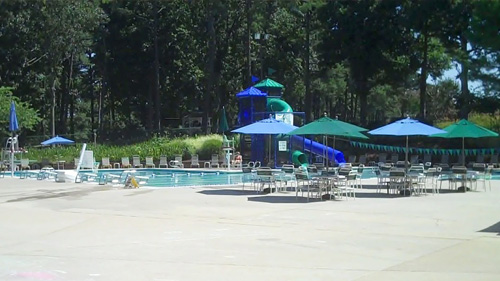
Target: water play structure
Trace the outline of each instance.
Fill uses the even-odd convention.
[[[245,161],[259,161],[273,167],[279,167],[283,164],[292,162],[296,165],[306,165],[311,162],[313,157],[318,157],[325,163],[326,159],[330,159],[330,165],[333,164],[345,163],[344,154],[339,151],[315,141],[301,136],[275,135],[269,137],[262,135],[242,135],[240,142],[243,157]],[[284,86],[270,79],[266,79],[251,87],[246,89],[236,95],[239,105],[239,110],[237,126],[240,127],[248,125],[260,120],[271,117],[289,124],[297,126],[302,125],[305,116],[304,112],[294,112],[292,108],[286,101],[282,99],[282,91]]]

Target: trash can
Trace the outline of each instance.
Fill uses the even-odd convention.
[[[58,182],[65,182],[65,172],[63,171],[56,171],[56,176],[55,181]]]

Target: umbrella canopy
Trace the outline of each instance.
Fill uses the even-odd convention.
[[[240,98],[247,97],[255,96],[262,97],[267,97],[267,93],[263,92],[260,90],[254,87],[250,87],[236,94],[236,97]]]
[[[224,133],[224,132],[229,130],[229,126],[227,120],[225,109],[223,106],[220,112],[219,121],[218,132],[220,133]]]
[[[292,131],[287,134],[292,135],[328,135],[337,136],[352,137],[364,139],[368,139],[368,137],[359,132],[367,131],[367,129],[348,123],[341,121],[337,119],[332,119],[328,117],[323,117],[314,121]]]
[[[500,136],[495,132],[490,130],[464,119],[463,119],[443,129],[446,133],[439,134],[433,135],[431,137],[454,138],[476,138],[491,137],[495,137]]]
[[[75,142],[72,140],[66,139],[66,138],[58,136],[57,136],[43,142],[40,144],[45,145],[55,145],[60,144],[64,145],[68,144],[72,144]]]
[[[422,135],[425,136],[442,133],[446,132],[442,130],[425,124],[411,118],[407,117],[407,118],[399,120],[389,124],[373,130],[372,130],[367,133],[374,135],[404,136]]]
[[[481,126],[475,124],[467,120],[463,119],[443,129],[446,133],[436,134],[430,137],[453,138],[462,138],[462,163],[465,167],[465,138],[474,138],[495,137],[499,137],[498,133],[492,131]]]
[[[11,103],[9,119],[9,131],[13,132],[18,130],[19,129],[17,117],[15,105],[16,104],[12,101]]]
[[[446,133],[442,130],[429,125],[427,125],[411,118],[407,117],[407,118],[399,120],[389,124],[373,130],[367,132],[372,135],[402,136],[406,136],[405,162],[405,166],[407,169],[408,157],[408,137],[418,135],[427,136],[440,133]]]
[[[231,131],[234,133],[249,134],[260,134],[269,135],[286,134],[293,130],[297,128],[297,127],[272,118],[267,118],[269,119],[264,119],[243,127]]]

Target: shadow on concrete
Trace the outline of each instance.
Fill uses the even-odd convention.
[[[271,203],[309,203],[320,202],[324,201],[317,198],[309,198],[309,202],[306,197],[284,196],[276,195],[278,196],[260,196],[248,197],[248,201],[254,202]]]
[[[108,188],[100,188],[94,187],[91,188],[73,191],[69,191],[64,189],[54,190],[38,190],[40,193],[32,196],[22,197],[5,201],[8,202],[15,202],[30,201],[50,199],[59,198],[65,198],[71,200],[79,199],[90,194],[94,192],[101,191],[105,191],[110,189]]]
[[[388,194],[385,192],[381,192],[379,193],[356,193],[356,198],[371,198],[388,199],[397,198],[401,198],[404,197],[398,194]]]
[[[216,195],[235,196],[243,196],[256,195],[260,194],[256,191],[251,190],[247,190],[223,189],[212,189],[208,190],[204,190],[197,192],[199,193],[207,195]]]
[[[484,229],[479,231],[479,232],[496,233],[497,233],[498,236],[500,236],[500,221]]]

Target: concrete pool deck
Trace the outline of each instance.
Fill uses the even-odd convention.
[[[492,181],[492,190],[485,192],[480,185],[477,192],[460,193],[448,192],[442,194],[410,197],[391,197],[383,193],[378,194],[373,187],[375,180],[364,180],[365,187],[355,200],[327,201],[296,201],[294,193],[258,194],[252,191],[242,191],[240,186],[151,189],[123,189],[92,184],[58,183],[51,181],[24,180],[0,177],[0,280],[286,280],[500,280],[500,181]]]

